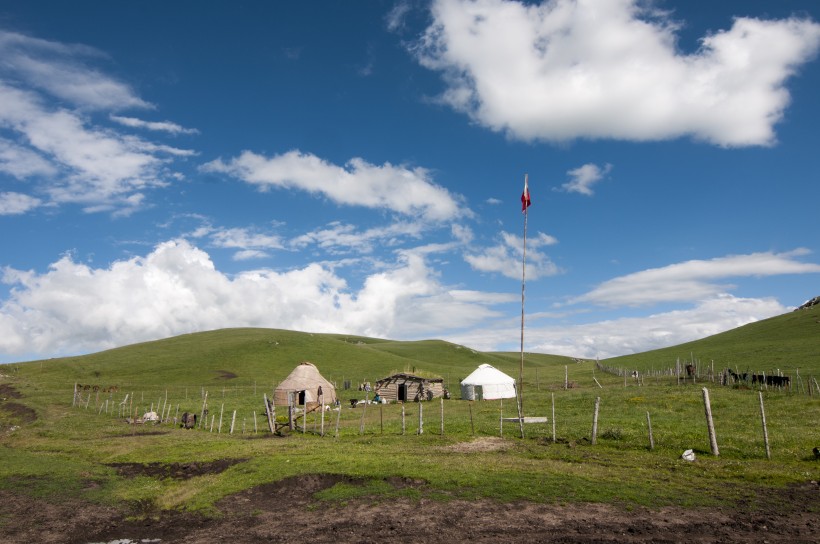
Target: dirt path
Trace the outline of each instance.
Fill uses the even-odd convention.
[[[315,475],[293,478],[247,490],[222,500],[217,506],[224,515],[215,519],[182,512],[156,512],[137,504],[130,512],[78,502],[58,504],[0,490],[0,541],[6,543],[122,543],[149,541],[164,543],[271,543],[285,542],[334,543],[482,543],[513,542],[594,543],[598,542],[661,543],[767,542],[820,543],[820,488],[814,483],[784,490],[772,503],[793,505],[789,512],[749,512],[706,509],[663,508],[654,510],[595,504],[547,505],[528,503],[501,504],[493,501],[446,501],[398,499],[357,499],[336,506],[315,499],[312,494],[342,481],[357,483],[337,476]],[[393,486],[414,485],[410,482],[395,481]]]

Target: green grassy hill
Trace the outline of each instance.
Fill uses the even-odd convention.
[[[794,375],[799,368],[800,374],[820,376],[820,304],[807,309],[798,310],[753,323],[702,339],[674,346],[626,356],[611,358],[603,362],[609,366],[641,370],[675,368],[677,360],[686,361],[697,360],[703,365],[709,365],[713,362],[716,370],[726,368],[770,372],[778,369],[787,374]]]

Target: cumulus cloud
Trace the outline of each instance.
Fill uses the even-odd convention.
[[[90,48],[37,39],[14,33],[0,31],[0,91],[0,127],[13,137],[0,140],[0,170],[18,178],[35,179],[37,194],[47,198],[50,204],[78,203],[88,212],[105,211],[126,214],[144,205],[146,190],[167,186],[175,176],[167,170],[168,156],[190,156],[192,152],[155,143],[94,124],[90,112],[153,107],[137,96],[129,86],[106,75],[88,64],[89,60],[99,61],[104,55]]]
[[[336,332],[379,337],[402,338],[409,334],[436,335],[440,326],[455,327],[468,325],[494,313],[487,307],[500,301],[496,296],[449,290],[440,284],[420,254],[402,253],[396,262],[367,277],[360,288],[354,290],[340,277],[323,265],[313,264],[286,272],[251,270],[230,276],[218,270],[207,253],[183,240],[163,242],[147,255],[115,262],[106,268],[95,268],[76,262],[71,255],[64,256],[42,273],[5,268],[2,281],[12,287],[10,297],[0,304],[0,352],[44,354],[85,352],[195,331],[240,326],[256,326],[319,332]]]
[[[442,221],[469,214],[469,210],[461,206],[461,199],[433,182],[428,171],[423,168],[408,168],[395,166],[387,163],[381,166],[371,164],[360,158],[353,158],[343,166],[332,164],[312,154],[292,151],[269,158],[246,150],[240,156],[225,162],[220,159],[208,163],[202,167],[203,171],[222,173],[236,178],[265,190],[272,188],[296,189],[323,196],[340,205],[385,209],[404,215],[434,221]]]
[[[591,197],[594,193],[592,186],[604,178],[612,169],[612,164],[606,164],[602,167],[589,163],[567,172],[571,179],[570,181],[562,185],[562,189],[567,192],[576,192]]]
[[[484,248],[479,251],[466,251],[463,258],[474,270],[493,273],[499,273],[506,277],[520,280],[522,272],[523,246],[523,237],[502,231],[499,243],[493,246]],[[552,276],[562,272],[540,248],[556,244],[557,240],[551,236],[540,232],[527,239],[527,261],[526,278],[535,280],[541,277]]]
[[[733,278],[793,274],[820,273],[820,264],[802,262],[796,259],[811,253],[806,249],[800,248],[790,252],[780,253],[767,252],[742,255],[734,255],[707,260],[693,260],[658,268],[645,270],[608,280],[587,293],[573,299],[571,303],[588,302],[604,306],[642,306],[665,302],[685,302],[709,299],[732,288],[731,284],[715,283]]]
[[[17,215],[22,214],[41,205],[42,201],[34,197],[24,194],[13,192],[2,192],[0,195],[0,215]]]
[[[533,4],[507,0],[434,0],[432,7],[433,22],[412,49],[422,65],[442,73],[447,87],[439,99],[483,125],[522,140],[564,141],[579,138],[609,138],[644,142],[689,136],[722,146],[772,145],[775,140],[774,125],[781,120],[791,97],[785,85],[801,65],[813,58],[820,44],[820,25],[808,19],[767,20],[737,17],[731,27],[702,37],[698,51],[687,54],[677,49],[677,24],[666,14],[644,8],[640,0],[613,0],[602,2],[575,0],[552,0]]]

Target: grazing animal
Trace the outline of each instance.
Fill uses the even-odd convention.
[[[350,399],[350,403],[352,408],[354,408],[356,407],[358,403],[358,399]]]
[[[814,454],[816,459],[820,459],[820,448],[816,447],[814,447],[813,450],[812,450]]]
[[[695,368],[694,365],[688,364],[685,368],[688,377],[689,376],[694,376],[695,372]]]
[[[182,428],[189,429],[196,427],[197,414],[193,413],[184,412],[182,416],[181,425]]]

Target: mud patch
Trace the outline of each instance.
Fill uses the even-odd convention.
[[[37,418],[36,412],[31,408],[22,404],[10,401],[3,402],[0,402],[0,411],[2,411],[9,415],[12,420],[20,424],[25,424],[34,422]]]
[[[163,479],[168,478],[180,480],[186,480],[194,477],[212,474],[218,474],[225,471],[233,465],[247,461],[247,459],[222,459],[210,462],[196,462],[164,464],[160,463],[113,463],[106,465],[116,469],[119,475],[128,478],[133,478],[139,476],[145,476]]]
[[[22,398],[22,394],[15,388],[9,384],[0,384],[0,399],[15,398],[17,399]]]
[[[218,374],[217,379],[226,380],[228,380],[233,379],[239,377],[234,373],[229,371],[223,370],[219,370],[215,372]]]
[[[598,543],[631,543],[686,542],[691,544],[722,543],[820,543],[820,519],[817,483],[767,491],[766,505],[711,508],[662,507],[654,509],[603,504],[572,503],[568,504],[500,503],[490,500],[434,500],[423,495],[420,499],[401,498],[385,500],[365,497],[334,504],[313,499],[312,494],[342,482],[356,485],[367,480],[337,475],[320,474],[289,478],[225,497],[217,505],[222,514],[212,517],[190,512],[157,510],[150,504],[132,504],[114,509],[79,500],[62,500],[54,503],[12,490],[0,489],[0,541],[7,543],[55,543],[70,544],[157,539],[162,543],[221,544],[225,542],[284,543],[292,542],[382,544],[403,542],[424,543],[438,542],[478,544],[504,542]]]

